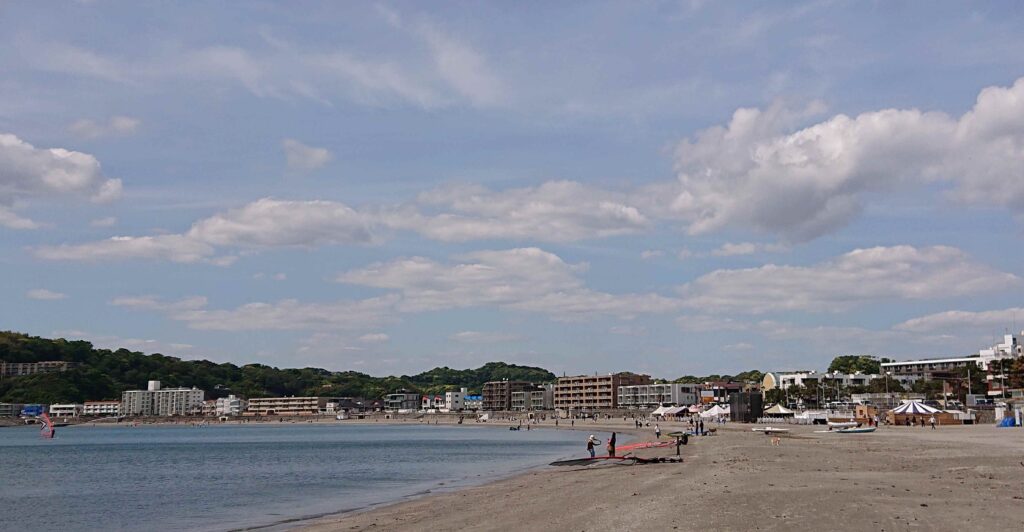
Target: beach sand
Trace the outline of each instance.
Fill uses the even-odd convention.
[[[482,486],[429,495],[365,511],[324,517],[301,524],[303,530],[319,532],[373,530],[746,530],[910,530],[1021,529],[1024,517],[1024,430],[977,426],[929,428],[883,427],[871,434],[820,434],[821,427],[786,426],[793,431],[781,438],[781,446],[771,446],[769,437],[750,431],[751,425],[731,424],[719,427],[717,435],[692,439],[682,450],[685,463],[621,466],[544,468]],[[629,432],[633,423],[577,424],[581,432],[581,458],[587,432],[604,439],[610,430]],[[674,447],[637,452],[638,456],[673,456]],[[661,424],[664,433],[680,429],[681,425]],[[645,428],[640,439],[654,438],[650,430]]]

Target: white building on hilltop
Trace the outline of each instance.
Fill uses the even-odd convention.
[[[215,405],[215,415],[220,416],[241,416],[248,406],[248,401],[237,397],[234,395],[229,395],[228,397],[218,398]]]
[[[196,388],[174,388],[162,389],[160,381],[149,381],[147,390],[135,390],[125,391],[122,396],[123,414],[131,416],[155,416],[192,415],[202,413],[205,392]]]

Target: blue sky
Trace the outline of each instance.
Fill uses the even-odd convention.
[[[100,345],[214,360],[408,374],[436,366],[473,367],[494,360],[540,365],[560,373],[631,370],[662,376],[823,367],[837,354],[866,353],[899,358],[971,353],[1016,325],[1023,285],[1019,247],[1024,211],[1024,15],[1016,4],[939,2],[925,6],[834,2],[721,5],[717,2],[569,3],[336,3],[330,2],[162,3],[98,1],[61,4],[0,4],[0,327],[41,335],[88,339]]]

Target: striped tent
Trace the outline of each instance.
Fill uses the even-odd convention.
[[[916,401],[909,401],[902,404],[891,411],[893,414],[900,415],[922,415],[939,413],[941,411],[937,409]]]

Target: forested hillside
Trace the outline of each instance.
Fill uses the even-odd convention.
[[[123,390],[144,388],[148,380],[160,380],[165,387],[194,386],[206,390],[208,399],[232,394],[248,397],[299,395],[323,395],[377,398],[402,388],[423,393],[438,393],[451,388],[466,387],[477,392],[485,381],[505,379],[524,380],[536,383],[554,382],[555,374],[541,368],[491,362],[478,369],[454,370],[446,367],[434,369],[417,375],[396,377],[375,377],[354,371],[334,372],[318,368],[282,369],[259,364],[238,365],[227,363],[220,364],[203,360],[186,360],[158,354],[148,355],[123,349],[114,350],[97,349],[88,342],[34,337],[14,332],[0,332],[0,360],[11,362],[30,362],[57,360],[76,362],[79,366],[67,372],[7,378],[0,381],[0,402],[38,402],[47,403],[119,398]]]

